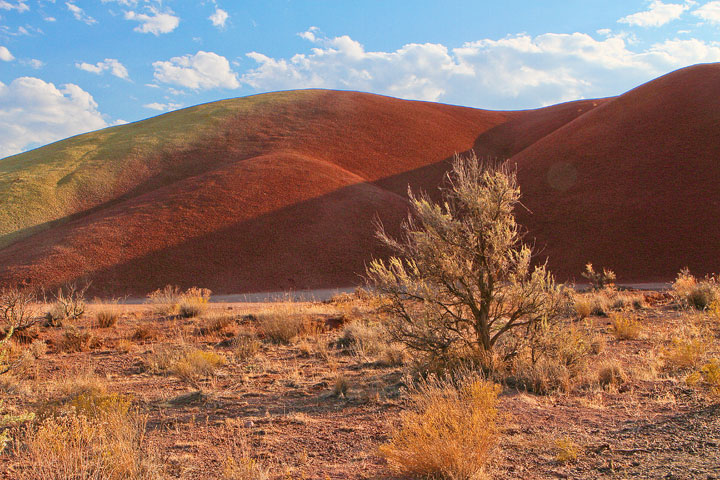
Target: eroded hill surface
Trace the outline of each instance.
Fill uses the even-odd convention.
[[[223,293],[340,287],[361,283],[365,264],[372,256],[384,254],[373,235],[375,217],[393,230],[407,214],[406,187],[436,192],[452,155],[473,148],[479,155],[508,159],[517,165],[525,208],[517,215],[559,279],[574,279],[587,261],[615,269],[621,281],[661,281],[670,279],[685,265],[698,274],[720,270],[718,250],[720,199],[716,189],[720,179],[720,64],[693,66],[670,74],[616,98],[578,101],[530,111],[496,112],[424,102],[415,102],[362,93],[315,90],[281,92],[205,104],[131,124],[74,137],[30,152],[0,160],[0,283],[50,286],[82,278],[92,279],[94,292],[111,295],[142,294],[166,284],[199,285]]]

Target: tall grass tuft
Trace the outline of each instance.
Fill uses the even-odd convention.
[[[690,273],[688,269],[683,269],[678,275],[676,279],[673,283],[671,293],[678,305],[685,308],[694,308],[698,310],[707,310],[715,301],[720,300],[720,286],[717,279],[713,276],[709,276],[702,280],[698,280]]]
[[[412,408],[400,414],[400,426],[391,433],[389,442],[380,447],[380,453],[398,473],[416,478],[473,479],[481,475],[498,440],[497,415],[497,397],[501,388],[497,385],[476,377],[467,377],[456,386],[449,382],[432,377],[418,385],[410,398]]]

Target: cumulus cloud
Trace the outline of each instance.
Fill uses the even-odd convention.
[[[0,9],[9,11],[14,10],[18,12],[24,12],[29,10],[29,8],[24,0],[20,0],[14,3],[4,0],[0,0]]]
[[[83,9],[70,2],[66,2],[66,6],[73,15],[76,20],[80,21],[89,25],[97,24],[97,22],[94,18],[86,14]]]
[[[124,65],[116,59],[106,58],[105,60],[95,64],[91,64],[84,62],[80,63],[76,63],[76,67],[82,70],[96,74],[100,74],[106,71],[110,71],[112,75],[122,79],[129,79],[128,71]]]
[[[649,27],[659,27],[679,18],[685,10],[689,9],[689,3],[683,4],[664,3],[659,0],[653,0],[648,10],[629,15],[618,20],[619,23],[625,23],[632,26]]]
[[[187,55],[180,57],[174,57],[167,61],[157,61],[153,63],[154,70],[154,78],[159,81],[165,83],[197,90],[203,90],[215,88],[221,88],[234,89],[240,86],[237,76],[231,69],[228,61],[225,57],[211,52],[199,51],[194,55]]]
[[[315,28],[299,34],[314,45],[309,53],[299,53],[287,58],[273,58],[257,52],[246,54],[258,64],[243,74],[239,81],[259,91],[317,87],[369,91],[405,98],[454,103],[485,108],[528,108],[582,98],[615,95],[676,68],[699,62],[720,61],[719,45],[698,40],[674,40],[654,45],[642,51],[633,51],[622,36],[608,36],[598,40],[584,33],[562,34],[549,33],[536,36],[521,34],[498,39],[481,39],[452,49],[440,44],[408,44],[394,51],[367,52],[363,45],[347,36],[326,38]]]
[[[0,46],[0,61],[7,61],[7,62],[11,61],[15,58],[8,49],[4,46]]]
[[[209,19],[215,27],[217,27],[221,29],[225,28],[226,22],[229,16],[227,12],[223,10],[218,7],[217,6],[215,12],[211,15],[210,15]]]
[[[67,84],[59,88],[38,78],[30,77],[20,77],[6,85],[0,82],[0,158],[77,134],[105,127],[107,124],[98,110],[98,106],[90,94],[74,84]]]
[[[692,13],[698,17],[707,22],[715,24],[720,24],[720,1],[715,0],[707,3],[703,5]]]
[[[720,43],[709,44],[697,39],[690,39],[682,40],[676,39],[674,40],[668,40],[654,45],[650,48],[649,55],[654,56],[668,64],[673,65],[687,65],[699,63],[708,63],[720,61]]]
[[[133,31],[142,33],[150,33],[156,36],[171,32],[177,28],[181,19],[174,15],[172,11],[162,13],[154,8],[150,8],[151,15],[137,13],[133,11],[129,11],[125,12],[125,19],[136,21],[140,23]]]
[[[163,103],[153,102],[142,106],[146,108],[163,112],[173,110],[175,110],[183,106],[181,104],[173,103]]]

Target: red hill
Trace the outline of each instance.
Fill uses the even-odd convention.
[[[373,236],[373,218],[379,216],[387,226],[397,225],[406,214],[406,185],[435,192],[452,154],[474,148],[480,154],[516,161],[526,210],[517,213],[559,279],[575,279],[587,261],[615,269],[621,282],[670,280],[683,265],[701,273],[720,270],[717,247],[719,207],[720,153],[720,65],[702,65],[675,72],[613,99],[587,100],[523,112],[495,112],[349,92],[320,91],[283,92],[220,102],[224,116],[208,116],[209,107],[190,109],[90,135],[111,139],[92,149],[93,163],[118,176],[111,189],[89,188],[77,189],[63,214],[52,216],[40,210],[28,211],[28,218],[39,219],[5,235],[15,241],[0,249],[0,284],[24,283],[50,286],[80,278],[91,278],[96,294],[142,294],[166,284],[197,285],[223,293],[338,287],[358,284],[368,258],[383,254]],[[166,142],[141,156],[133,143],[154,136],[178,138],[179,121],[184,129],[200,131],[191,140]],[[83,135],[24,155],[50,153],[85,142]],[[47,204],[67,194],[66,174],[48,193]],[[0,160],[18,165],[32,161],[23,155]]]
[[[517,164],[524,203],[532,213],[519,212],[520,220],[527,227],[549,261],[550,268],[562,278],[577,277],[587,261],[614,269],[622,281],[668,281],[685,265],[698,274],[720,271],[720,253],[718,249],[720,206],[720,64],[708,64],[679,70],[641,86],[594,109],[539,140],[512,158]]]

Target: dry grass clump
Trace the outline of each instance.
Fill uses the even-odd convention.
[[[224,441],[214,445],[215,456],[223,467],[216,477],[225,480],[269,480],[271,477],[271,472],[264,461],[254,458],[249,454],[252,450],[250,443],[247,439],[246,434],[241,430],[226,427],[227,431],[223,433],[222,437]]]
[[[71,400],[63,411],[47,417],[37,425],[27,431],[21,454],[31,462],[32,470],[22,472],[19,478],[34,479],[73,480],[77,479],[98,480],[146,480],[163,478],[159,462],[145,448],[145,418],[130,409],[129,398],[119,395],[99,395],[91,393],[83,393]]]
[[[13,343],[7,344],[0,344],[0,379],[4,377],[6,381],[0,389],[4,389],[17,390],[17,379],[27,379],[34,378],[37,373],[37,358],[33,352],[41,353],[34,346],[33,351],[29,348]]]
[[[702,367],[700,371],[703,380],[710,388],[710,392],[716,397],[720,397],[720,360],[714,359]]]
[[[601,290],[605,288],[612,288],[616,279],[616,274],[611,270],[604,268],[600,271],[596,272],[593,267],[592,262],[585,265],[585,271],[581,275],[589,281],[592,289],[597,290]]]
[[[101,396],[107,394],[107,388],[106,383],[91,370],[73,370],[52,383],[53,388],[50,393],[56,398],[66,401],[84,394],[90,394],[94,396]]]
[[[235,317],[236,316],[222,313],[213,313],[200,318],[201,324],[196,331],[198,335],[205,336],[222,333],[229,327],[235,323]]]
[[[147,302],[154,305],[153,312],[159,315],[179,315],[186,318],[195,317],[201,315],[206,310],[211,294],[211,290],[196,287],[192,287],[183,292],[178,286],[167,285],[166,287],[154,291],[147,295]]]
[[[205,312],[212,292],[208,289],[204,289],[195,287],[191,287],[182,294],[179,305],[179,313],[181,317],[188,318],[197,317]]]
[[[137,349],[137,347],[132,341],[128,339],[123,338],[118,340],[115,344],[115,349],[119,352],[124,353],[128,353],[133,351]]]
[[[28,350],[34,358],[41,358],[46,354],[48,347],[46,342],[40,339],[36,339],[28,345]]]
[[[241,362],[245,362],[255,357],[260,350],[261,344],[255,332],[251,330],[242,330],[230,341],[234,358]]]
[[[625,383],[627,380],[627,375],[621,363],[616,360],[607,360],[600,364],[598,371],[598,383],[603,386],[618,385]]]
[[[157,340],[160,336],[160,333],[156,325],[149,323],[145,323],[147,324],[138,325],[131,336],[131,340],[140,342],[151,341]]]
[[[35,414],[26,412],[22,413],[13,408],[7,408],[4,403],[4,400],[0,399],[0,455],[13,440],[14,430],[20,426],[35,419]]]
[[[348,378],[342,374],[338,374],[335,379],[333,386],[333,394],[337,396],[346,396],[347,393],[350,387],[350,383]]]
[[[273,343],[288,344],[297,337],[305,335],[317,334],[318,330],[317,326],[312,320],[310,316],[298,308],[294,308],[291,303],[274,306],[271,310],[257,315],[258,325],[259,331],[264,338]]]
[[[117,324],[117,322],[120,316],[120,312],[116,309],[112,308],[105,308],[96,312],[95,317],[95,321],[93,326],[97,328],[108,328],[112,327]]]
[[[228,480],[269,480],[270,476],[269,470],[257,460],[249,457],[244,457],[237,459],[229,457],[225,460],[221,478]]]
[[[695,386],[702,385],[708,388],[709,393],[714,397],[720,398],[720,359],[712,359],[711,361],[702,366],[699,370],[692,373],[686,378],[686,383],[690,386]]]
[[[401,474],[413,477],[449,479],[479,479],[498,439],[497,416],[497,397],[500,391],[500,386],[479,378],[469,376],[459,382],[458,386],[431,377],[417,385],[410,395],[411,409],[400,414],[400,426],[391,432],[389,442],[380,447],[380,452],[394,470]]]
[[[611,327],[610,325],[611,333],[619,340],[635,340],[639,338],[642,329],[640,324],[634,316],[623,313],[618,313],[611,316]]]
[[[577,461],[579,455],[582,449],[573,440],[568,437],[564,437],[555,440],[554,445],[556,453],[556,461],[560,463],[569,463]]]
[[[202,350],[195,348],[166,348],[153,353],[148,359],[149,370],[155,373],[163,373],[172,374],[185,381],[194,382],[202,378],[213,376],[217,369],[225,365],[227,362],[226,358],[222,355],[212,351]]]
[[[640,293],[635,293],[624,291],[619,291],[614,288],[606,287],[606,288],[587,293],[575,295],[574,306],[575,312],[581,319],[591,315],[602,316],[608,316],[612,312],[616,311],[635,310],[640,310],[647,307],[644,295]]]
[[[593,307],[592,302],[585,298],[576,298],[574,304],[574,308],[576,313],[581,320],[591,315],[593,311]]]
[[[390,336],[386,328],[381,322],[364,320],[356,320],[346,325],[343,330],[340,336],[335,343],[338,347],[347,348],[355,355],[362,358],[371,358],[375,360],[377,364],[385,366],[397,366],[405,363],[406,357],[406,350],[400,344],[391,342]]]
[[[573,325],[561,324],[553,327],[539,329],[529,345],[519,349],[519,354],[507,365],[508,372],[502,372],[503,365],[496,360],[492,369],[496,371],[495,375],[504,376],[507,382],[537,394],[547,394],[557,391],[569,392],[576,384],[585,381],[591,356],[598,353],[602,348],[601,337],[591,334],[588,328],[579,328]]]
[[[146,302],[153,305],[153,312],[158,315],[177,315],[179,311],[179,306],[181,295],[181,290],[176,286],[168,285],[163,288],[154,291],[148,294]]]
[[[95,339],[94,335],[91,332],[77,329],[73,327],[70,327],[65,329],[59,345],[59,350],[66,352],[81,352],[86,351],[91,348]]]
[[[714,276],[709,276],[704,279],[699,281],[690,273],[688,269],[683,269],[678,275],[672,286],[671,292],[677,304],[684,308],[694,308],[700,310],[706,310],[715,301],[720,299],[720,286],[717,280]]]
[[[381,366],[386,366],[391,367],[400,366],[406,363],[408,357],[407,350],[402,345],[395,343],[391,343],[385,345],[385,346],[376,357],[376,363]]]
[[[388,335],[384,328],[377,322],[359,320],[350,323],[345,326],[342,333],[336,342],[338,346],[343,347],[350,348],[355,354],[365,356],[373,356],[380,353],[388,343]]]
[[[706,356],[710,347],[710,343],[707,332],[692,326],[685,326],[677,335],[673,336],[670,344],[663,349],[661,355],[664,365],[667,370],[680,370],[697,367],[703,360]]]

